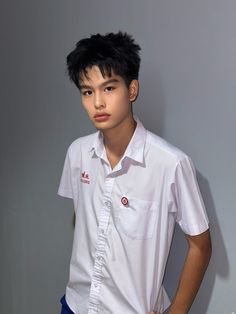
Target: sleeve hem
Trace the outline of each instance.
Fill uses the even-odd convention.
[[[71,194],[72,193],[66,190],[58,190],[57,194],[62,197],[73,199],[73,195]]]
[[[204,222],[204,223],[196,225],[188,226],[185,225],[180,223],[179,224],[184,233],[188,235],[193,236],[198,235],[204,232],[209,229],[209,223]]]

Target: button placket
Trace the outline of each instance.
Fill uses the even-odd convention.
[[[90,291],[88,311],[88,314],[94,314],[98,313],[99,307],[99,298],[100,290],[102,282],[102,271],[104,264],[104,259],[103,257],[105,252],[106,242],[108,231],[109,220],[111,215],[110,211],[112,207],[112,203],[110,200],[112,190],[115,178],[107,178],[105,181],[104,200],[103,204],[104,204],[100,214],[98,232],[98,237],[96,249],[92,279]]]

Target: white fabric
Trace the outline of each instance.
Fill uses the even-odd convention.
[[[70,307],[76,314],[94,313],[111,314],[145,314],[152,310],[162,312],[169,306],[169,300],[162,285],[163,277],[176,220],[184,232],[191,235],[197,235],[208,229],[208,220],[196,181],[194,168],[188,156],[159,137],[146,130],[138,119],[137,127],[123,157],[112,171],[106,156],[101,132],[77,139],[68,149],[58,194],[65,197],[73,198],[76,215],[76,220],[70,270],[70,277],[66,292],[66,299]],[[127,205],[122,204],[122,196],[129,200]]]

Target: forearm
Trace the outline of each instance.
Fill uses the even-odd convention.
[[[189,247],[188,251],[183,268],[179,281],[178,287],[176,293],[169,310],[169,314],[186,314],[189,310],[199,289],[210,259],[211,253],[211,243],[210,238],[209,231],[207,231],[202,234],[198,236],[191,237],[187,236]]]

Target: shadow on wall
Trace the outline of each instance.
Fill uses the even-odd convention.
[[[197,171],[197,177],[202,195],[207,211],[208,217],[209,217],[213,251],[211,261],[198,294],[190,311],[191,314],[206,314],[208,310],[208,307],[214,287],[216,276],[219,276],[223,278],[227,278],[229,274],[229,263],[220,227],[217,217],[215,208],[208,181]],[[184,257],[187,249],[187,245],[182,232],[177,226],[174,236],[166,271],[164,283],[170,298],[174,296],[182,266],[184,261]]]
[[[147,69],[141,76],[140,83],[140,90],[139,95],[137,100],[137,104],[134,104],[134,111],[138,116],[143,123],[145,127],[150,131],[161,136],[164,130],[165,112],[165,102],[164,95],[162,91],[162,84],[161,79],[155,71]]]

